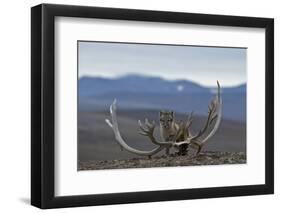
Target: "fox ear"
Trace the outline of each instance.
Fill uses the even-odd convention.
[[[174,118],[174,111],[171,111],[171,114]]]
[[[160,111],[159,114],[160,117],[163,113],[163,111]]]

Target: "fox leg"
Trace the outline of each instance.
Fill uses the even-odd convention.
[[[170,154],[170,148],[166,148],[166,155],[169,156]]]

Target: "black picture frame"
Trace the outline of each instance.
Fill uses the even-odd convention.
[[[96,7],[43,4],[31,8],[31,204],[37,207],[45,209],[50,208],[70,207],[113,204],[147,202],[175,200],[237,196],[268,194],[274,193],[274,20],[270,18],[264,18],[233,16],[201,14],[172,12],[108,8]],[[208,188],[153,191],[121,193],[64,196],[56,197],[54,194],[55,185],[54,154],[55,113],[54,56],[54,21],[56,16],[73,17],[110,19],[153,22],[230,26],[258,28],[264,28],[266,33],[265,63],[266,106],[265,115],[266,113],[265,158],[265,184],[259,185],[232,186]]]

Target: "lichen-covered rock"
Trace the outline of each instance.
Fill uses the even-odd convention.
[[[146,158],[136,158],[124,160],[111,160],[97,161],[79,162],[79,166],[78,170],[89,170],[112,169],[137,168],[165,167],[189,166],[206,165],[210,165],[233,164],[242,164],[246,163],[246,153],[242,152],[201,152],[198,156],[194,157],[172,155],[167,157],[168,156],[157,156],[150,159]]]

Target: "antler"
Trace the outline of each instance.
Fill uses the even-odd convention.
[[[122,147],[126,150],[130,152],[138,155],[149,156],[149,157],[161,151],[164,147],[162,146],[160,146],[150,151],[144,151],[136,149],[131,147],[125,142],[121,136],[118,126],[117,119],[116,111],[117,107],[116,104],[116,100],[114,100],[114,101],[110,107],[110,112],[112,121],[111,121],[107,119],[105,120],[107,124],[111,127],[115,135],[115,138],[116,140],[119,144]]]
[[[154,133],[155,126],[155,122],[153,120],[152,123],[149,122],[147,118],[145,118],[145,128],[143,125],[140,120],[138,120],[139,128],[140,128],[139,133],[140,134],[146,136],[148,136],[150,138],[151,142],[157,145],[160,145],[155,138],[153,133]]]
[[[154,136],[155,123],[153,120],[152,123],[149,122],[147,118],[145,118],[145,126],[142,124],[140,120],[138,120],[139,128],[140,128],[139,133],[140,134],[146,136],[148,136],[152,143],[156,144],[156,145],[168,147],[173,145],[173,144],[172,140],[171,142],[160,142],[156,140]]]
[[[220,85],[218,81],[217,80],[218,91],[217,95],[214,98],[209,105],[208,108],[209,109],[208,114],[207,120],[203,128],[194,136],[190,138],[190,141],[192,145],[198,146],[198,154],[201,150],[203,145],[215,134],[219,127],[221,121],[222,113],[222,100],[221,96]],[[214,126],[208,134],[204,137],[203,137],[210,129],[214,121],[216,122]]]
[[[185,126],[186,137],[190,137],[190,134],[189,129],[192,124],[193,120],[193,111],[187,116],[187,120]]]

